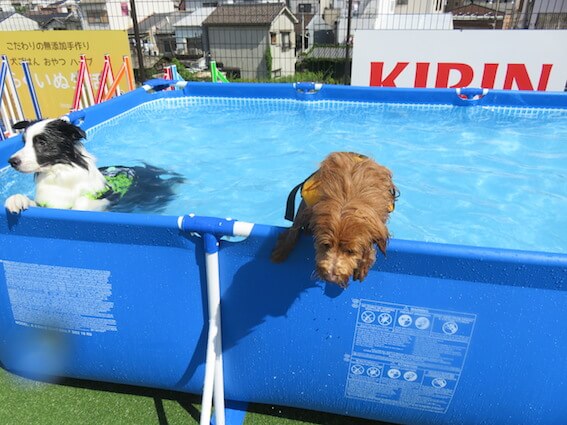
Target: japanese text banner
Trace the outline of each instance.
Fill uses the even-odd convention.
[[[114,76],[122,65],[122,56],[130,56],[128,37],[125,31],[102,31],[17,31],[0,33],[0,54],[7,56],[26,119],[35,119],[33,107],[21,64],[23,60],[29,63],[33,85],[36,91],[42,114],[46,118],[59,116],[69,112],[73,99],[80,59],[80,55],[85,54],[94,91],[97,92],[99,77],[103,67],[104,55],[110,54]],[[126,79],[119,84],[122,90],[127,91]]]

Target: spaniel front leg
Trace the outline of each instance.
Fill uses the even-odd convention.
[[[376,255],[376,251],[373,245],[370,248],[365,250],[361,259],[360,259],[356,269],[353,274],[353,279],[362,282],[367,276],[369,271],[375,263]]]

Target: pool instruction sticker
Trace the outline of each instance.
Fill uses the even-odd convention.
[[[3,266],[10,302],[15,323],[21,326],[43,329],[49,329],[82,336],[92,336],[94,332],[117,331],[117,324],[112,312],[114,304],[110,299],[113,290],[109,281],[110,271],[57,266],[0,260],[0,266]]]
[[[353,307],[358,308],[358,312],[351,354],[345,358],[349,364],[349,368],[345,392],[345,397],[439,413],[446,413],[454,394],[463,367],[473,331],[476,318],[475,314],[447,311],[368,300],[354,300]]]

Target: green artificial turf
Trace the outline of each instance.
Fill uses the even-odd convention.
[[[123,385],[115,385],[88,381],[66,380],[56,383],[50,383],[28,380],[12,374],[0,368],[0,425],[80,425],[85,424],[108,425],[137,425],[154,424],[158,425],[191,424],[198,424],[200,412],[199,400],[197,396],[177,392],[156,390]],[[311,424],[340,425],[378,425],[378,422],[345,417],[312,411],[257,404],[248,405],[244,425],[288,425]]]

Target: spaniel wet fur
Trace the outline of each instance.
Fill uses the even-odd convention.
[[[392,179],[391,171],[368,157],[347,152],[333,152],[325,159],[317,172],[318,188],[318,200],[310,206],[302,200],[292,226],[280,235],[271,257],[274,262],[282,262],[288,257],[303,230],[313,234],[316,257],[316,274],[325,281],[337,284],[343,288],[347,287],[350,279],[363,281],[375,262],[376,256],[376,246],[385,255],[390,234],[386,224],[398,193]]]

